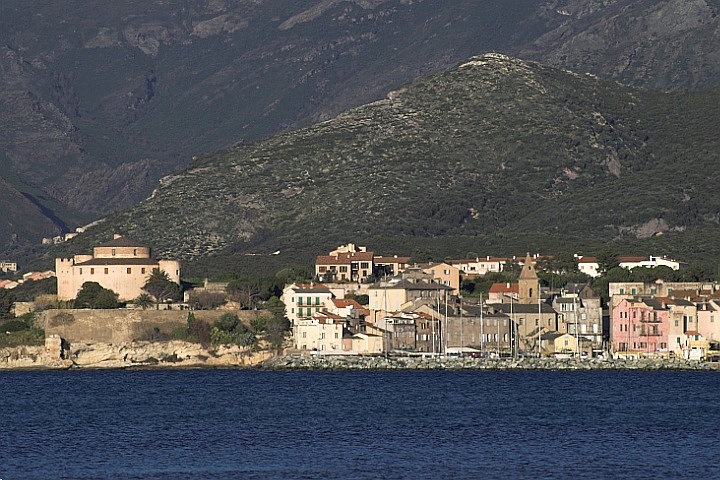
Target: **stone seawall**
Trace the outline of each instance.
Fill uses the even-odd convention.
[[[153,336],[170,335],[173,331],[186,327],[188,314],[193,313],[196,319],[205,321],[211,324],[224,313],[230,312],[238,315],[242,322],[247,323],[258,316],[269,315],[266,311],[244,310],[196,310],[192,311],[182,310],[128,310],[122,309],[106,310],[77,309],[73,310],[48,310],[38,313],[37,324],[43,328],[47,336],[58,335],[70,343],[104,343],[121,344],[135,341],[150,340]]]
[[[587,359],[525,358],[514,359],[468,358],[449,357],[445,358],[401,357],[389,357],[328,356],[316,355],[307,356],[294,355],[277,358],[263,365],[263,368],[277,370],[397,370],[401,369],[412,370],[584,370],[709,370],[720,371],[720,364],[679,359],[642,359],[634,360],[601,358]]]

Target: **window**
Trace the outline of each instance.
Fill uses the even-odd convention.
[[[324,266],[320,266],[318,269],[319,272],[322,273],[326,273],[327,269],[328,268]]]
[[[339,269],[340,272],[347,272],[347,266],[340,266]]]
[[[319,297],[315,297],[315,305],[319,305],[320,304],[320,300]]]
[[[624,294],[624,288],[620,288],[620,294]]]
[[[312,301],[311,297],[306,297],[306,301],[307,303],[305,304],[310,305],[312,304],[311,299]]]
[[[631,294],[634,294],[632,295],[636,294],[636,288],[632,288],[631,290]]]
[[[131,269],[129,266],[127,269],[127,274],[131,274],[132,272],[131,273]]]
[[[141,268],[141,274],[145,274],[146,273],[146,269],[144,268],[145,267]]]
[[[307,332],[303,331],[302,337],[305,338],[307,337]]]
[[[137,249],[133,249],[133,255],[136,256],[137,256]]]
[[[92,268],[91,267],[90,272],[91,275],[94,274],[94,268]]]
[[[82,268],[79,268],[79,274],[82,275]]]
[[[334,338],[337,339],[339,338],[339,334],[336,332],[335,331]]]
[[[111,255],[114,256],[116,255],[116,249],[113,248],[111,251]]]
[[[109,269],[107,268],[108,267],[104,268],[104,274],[108,274],[109,273]]]
[[[369,267],[369,263],[367,262],[361,262],[360,264],[360,268],[364,269],[368,269]]]
[[[303,304],[303,302],[302,297],[299,297],[298,300],[298,305],[302,306]]]

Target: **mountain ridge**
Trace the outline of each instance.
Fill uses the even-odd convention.
[[[698,166],[717,164],[718,140],[713,132],[714,103],[720,96],[720,89],[699,94],[665,94],[627,87],[586,74],[575,74],[495,53],[471,58],[442,74],[427,77],[390,92],[386,98],[348,111],[331,120],[259,142],[199,156],[192,165],[179,174],[166,177],[150,198],[125,212],[112,217],[69,243],[92,245],[116,231],[153,245],[158,254],[201,264],[207,257],[291,249],[318,254],[320,246],[355,240],[394,248],[446,241],[442,255],[478,250],[478,243],[500,252],[523,243],[547,250],[553,244],[576,248],[619,240],[635,247],[644,239],[661,246],[664,240],[685,243],[685,253],[706,240],[689,241],[689,234],[717,232],[720,206],[712,193],[720,184]],[[717,256],[719,249],[710,247],[705,253]]]
[[[375,0],[292,2],[276,0],[185,0],[175,3],[130,1],[112,5],[74,0],[58,6],[44,2],[9,0],[0,5],[0,104],[2,108],[0,146],[7,161],[0,174],[17,189],[42,200],[43,207],[69,226],[80,225],[144,199],[162,176],[185,166],[193,156],[238,143],[247,143],[334,117],[349,108],[362,105],[419,76],[443,70],[472,55],[495,50],[578,72],[589,71],[605,78],[665,90],[706,88],[720,84],[717,1],[685,0],[640,1],[602,0],[484,2],[481,9],[473,2]],[[31,243],[64,230],[43,216],[42,210],[2,205],[17,216],[0,223],[0,243]]]

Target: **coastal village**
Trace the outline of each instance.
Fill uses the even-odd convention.
[[[350,242],[316,258],[313,278],[285,285],[280,297],[290,329],[283,345],[285,355],[318,356],[360,356],[514,358],[674,358],[692,360],[717,360],[720,340],[720,293],[718,284],[707,282],[609,282],[606,301],[586,283],[572,283],[550,287],[542,286],[536,269],[549,257],[533,254],[509,258],[488,256],[439,262],[412,263],[410,256],[382,256]],[[124,308],[115,311],[115,317],[122,317],[121,311],[137,313],[137,299],[146,294],[145,287],[151,273],[161,271],[169,282],[180,284],[181,262],[153,258],[149,247],[117,234],[113,239],[94,248],[92,253],[56,259],[55,271],[29,272],[16,280],[2,280],[0,288],[11,289],[24,282],[56,277],[58,302],[71,302],[89,281],[113,292]],[[462,281],[504,271],[511,267],[520,269],[516,282],[493,283],[485,295],[463,295]],[[619,257],[618,266],[629,269],[663,266],[675,271],[687,268],[686,264],[667,257]],[[171,302],[156,297],[157,309],[185,314],[194,309],[188,302],[194,291],[184,293],[184,300]],[[597,258],[575,255],[576,269],[594,279],[602,270]],[[207,282],[194,290],[224,294],[228,284]],[[83,341],[90,342],[94,331],[99,342],[121,338],[99,334],[100,328],[90,328]],[[44,325],[55,342],[68,330],[52,329],[54,319]],[[225,301],[214,309],[219,312],[239,310],[238,304]],[[37,308],[26,303],[15,305],[17,315]],[[17,264],[2,261],[3,271],[17,273]],[[123,340],[134,340],[129,332]]]

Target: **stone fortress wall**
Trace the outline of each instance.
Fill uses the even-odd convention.
[[[58,335],[69,343],[109,343],[116,344],[148,339],[152,336],[167,335],[178,329],[187,327],[188,314],[192,312],[197,320],[203,320],[211,325],[224,313],[230,312],[226,310],[214,310],[210,311],[196,310],[126,310],[122,309],[108,310],[71,309],[67,310],[46,310],[37,314],[37,324],[45,329],[46,336]],[[261,316],[269,316],[269,312],[254,310],[232,310],[244,323]]]

